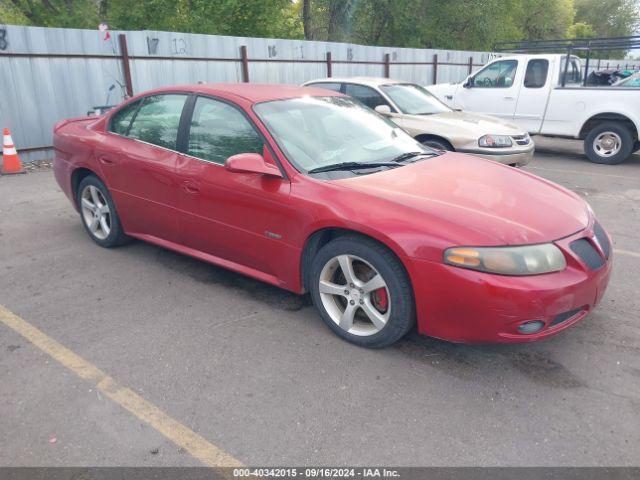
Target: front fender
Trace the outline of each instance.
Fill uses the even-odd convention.
[[[448,106],[454,108],[456,101],[456,94],[459,84],[445,83],[433,85],[423,87],[433,95]]]

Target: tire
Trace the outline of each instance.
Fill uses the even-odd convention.
[[[454,151],[453,147],[445,140],[437,138],[427,138],[421,141],[422,144],[428,147],[443,151]]]
[[[412,287],[406,271],[395,255],[386,248],[373,240],[355,235],[349,235],[335,239],[323,246],[312,260],[308,282],[312,299],[322,319],[329,328],[340,337],[359,346],[373,348],[382,348],[392,344],[404,336],[415,323],[415,307]],[[354,282],[352,287],[341,265],[348,261],[352,268],[350,275]],[[349,321],[342,322],[348,307],[353,321],[349,329]],[[372,278],[376,281],[367,284]]]
[[[589,160],[594,163],[613,165],[621,163],[630,156],[636,143],[630,131],[625,125],[618,122],[604,122],[596,125],[593,129],[589,131],[584,141],[584,146],[585,152]]]
[[[106,186],[100,179],[93,175],[87,175],[79,184],[76,193],[76,199],[80,214],[82,224],[92,240],[99,245],[106,248],[119,246],[129,242],[130,238],[124,232],[112,199]]]

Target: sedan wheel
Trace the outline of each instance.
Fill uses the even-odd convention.
[[[341,329],[353,335],[366,336],[378,333],[386,326],[390,315],[388,287],[382,275],[371,265],[357,256],[345,254],[334,257],[326,263],[321,273],[318,286],[323,305],[331,318]]]
[[[81,196],[81,203],[82,215],[87,228],[98,239],[103,240],[107,238],[111,231],[111,213],[108,205],[103,195],[97,187],[93,185],[87,185],[83,190]]]
[[[307,282],[313,301],[323,320],[332,331],[341,337],[357,345],[376,348],[390,345],[405,335],[415,322],[415,310],[412,287],[404,267],[396,256],[385,246],[369,238],[353,235],[346,235],[337,238],[324,245],[312,260]]]
[[[111,247],[121,245],[126,243],[131,239],[124,233],[116,211],[115,206],[105,185],[100,179],[93,175],[88,175],[81,180],[77,190],[77,203],[85,229],[92,239],[101,246],[106,247]]]

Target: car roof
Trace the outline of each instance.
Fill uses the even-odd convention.
[[[377,87],[378,86],[390,84],[410,84],[413,82],[410,82],[399,80],[382,77],[375,77],[357,76],[355,77],[335,77],[313,80],[305,84],[322,82],[323,83],[348,83],[364,85]]]
[[[319,88],[280,84],[233,83],[213,83],[211,84],[203,83],[192,85],[180,85],[155,89],[142,93],[145,95],[181,91],[214,95],[230,98],[236,97],[244,99],[252,103],[256,103],[273,100],[278,100],[303,97],[304,96],[342,96],[342,94]]]

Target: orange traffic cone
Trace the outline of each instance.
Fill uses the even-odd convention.
[[[14,145],[8,128],[4,128],[3,135],[4,137],[3,146],[2,167],[1,174],[10,174],[25,173],[25,171],[22,167],[17,151]]]

